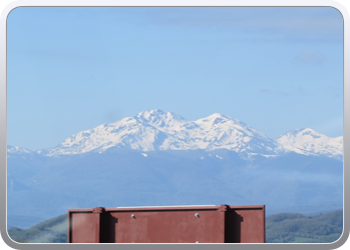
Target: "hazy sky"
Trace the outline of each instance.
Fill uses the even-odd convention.
[[[70,136],[78,132],[134,115],[142,111],[156,108],[174,112],[190,120],[195,120],[218,112],[242,121],[271,137],[276,138],[292,129],[308,127],[332,137],[343,136],[343,20],[341,15],[336,9],[325,7],[183,7],[156,8],[152,7],[129,8],[125,7],[74,7],[21,7],[12,11],[8,18],[7,31],[7,132],[9,145],[20,146],[33,150],[56,146]]]

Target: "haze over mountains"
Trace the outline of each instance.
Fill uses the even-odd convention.
[[[296,129],[285,134],[276,140],[269,138],[261,132],[242,122],[217,113],[195,121],[189,121],[176,114],[159,110],[143,111],[136,116],[126,118],[75,134],[56,147],[36,151],[32,151],[15,146],[8,146],[7,154],[8,192],[8,220],[9,226],[27,227],[43,220],[62,214],[70,208],[97,207],[178,205],[265,204],[267,213],[282,212],[324,212],[342,208],[343,182],[343,137],[330,138],[310,129]]]

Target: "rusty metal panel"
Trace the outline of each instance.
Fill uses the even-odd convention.
[[[130,242],[141,243],[170,243],[207,242],[223,242],[223,224],[221,219],[220,221],[220,214],[215,211],[151,211],[139,212],[131,211],[129,212],[111,212],[110,215],[113,219],[107,220],[109,224],[108,228],[114,229],[114,235],[110,235],[112,242],[116,242],[125,243]],[[135,217],[131,217],[134,213]]]
[[[99,219],[96,214],[90,213],[74,213],[70,215],[71,226],[71,230],[69,234],[69,237],[71,242],[80,243],[92,243],[99,242],[99,236],[98,238],[100,228],[99,227],[99,223],[100,223]]]
[[[193,206],[171,207],[147,207],[125,208],[117,208],[69,209],[69,227],[68,242],[73,243],[133,243],[204,243],[249,242],[260,243],[265,242],[265,213],[264,206],[232,206],[223,205],[219,206]]]
[[[228,218],[226,222],[226,243],[265,243],[265,206],[231,206],[227,213]]]
[[[69,209],[68,216],[69,225],[68,232],[68,242],[83,243],[97,243],[101,242],[101,234],[103,233],[101,230],[101,224],[105,224],[105,220],[104,216],[105,212],[104,208],[97,207],[93,209],[80,209],[79,212],[74,212]]]

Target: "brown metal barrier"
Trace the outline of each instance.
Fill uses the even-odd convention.
[[[265,205],[259,205],[238,206],[224,205],[219,206],[185,206],[163,207],[144,207],[108,208],[98,207],[91,209],[72,209],[68,210],[68,242],[73,243],[265,243]]]

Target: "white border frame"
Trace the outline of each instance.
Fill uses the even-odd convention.
[[[170,0],[166,1],[156,0],[118,0],[114,1],[110,0],[88,0],[84,1],[78,0],[52,0],[48,1],[38,0],[21,0],[9,3],[2,12],[0,22],[0,29],[1,35],[0,44],[1,48],[0,67],[0,139],[1,179],[2,177],[0,195],[6,201],[6,144],[7,132],[6,128],[7,124],[6,119],[7,106],[6,97],[6,23],[7,17],[12,10],[18,7],[52,7],[59,6],[64,7],[83,6],[87,7],[98,6],[182,6],[242,6],[255,7],[259,6],[300,7],[331,7],[335,8],[342,14],[344,23],[344,100],[343,104],[344,110],[344,121],[343,125],[344,131],[344,203],[344,229],[343,234],[336,242],[332,243],[288,244],[273,243],[255,244],[234,244],[234,247],[231,243],[221,244],[99,244],[98,247],[93,244],[19,244],[11,240],[7,234],[6,223],[6,202],[1,203],[0,210],[1,230],[1,234],[4,241],[9,247],[17,249],[60,249],[64,248],[71,249],[94,249],[98,248],[111,249],[181,249],[193,249],[199,247],[209,249],[233,249],[293,249],[297,248],[306,249],[336,249],[343,245],[348,238],[350,229],[349,224],[350,220],[349,205],[349,199],[345,199],[346,195],[349,196],[349,191],[350,184],[345,182],[349,177],[348,150],[350,131],[344,128],[350,128],[350,116],[348,110],[350,103],[349,73],[348,71],[350,63],[350,55],[348,50],[350,42],[349,15],[344,6],[337,2],[325,0],[316,1],[308,0],[303,1],[299,0],[294,1],[290,0],[277,1],[273,0],[262,1],[256,0],[235,0],[231,1],[227,0],[204,0],[200,1],[196,0]]]

